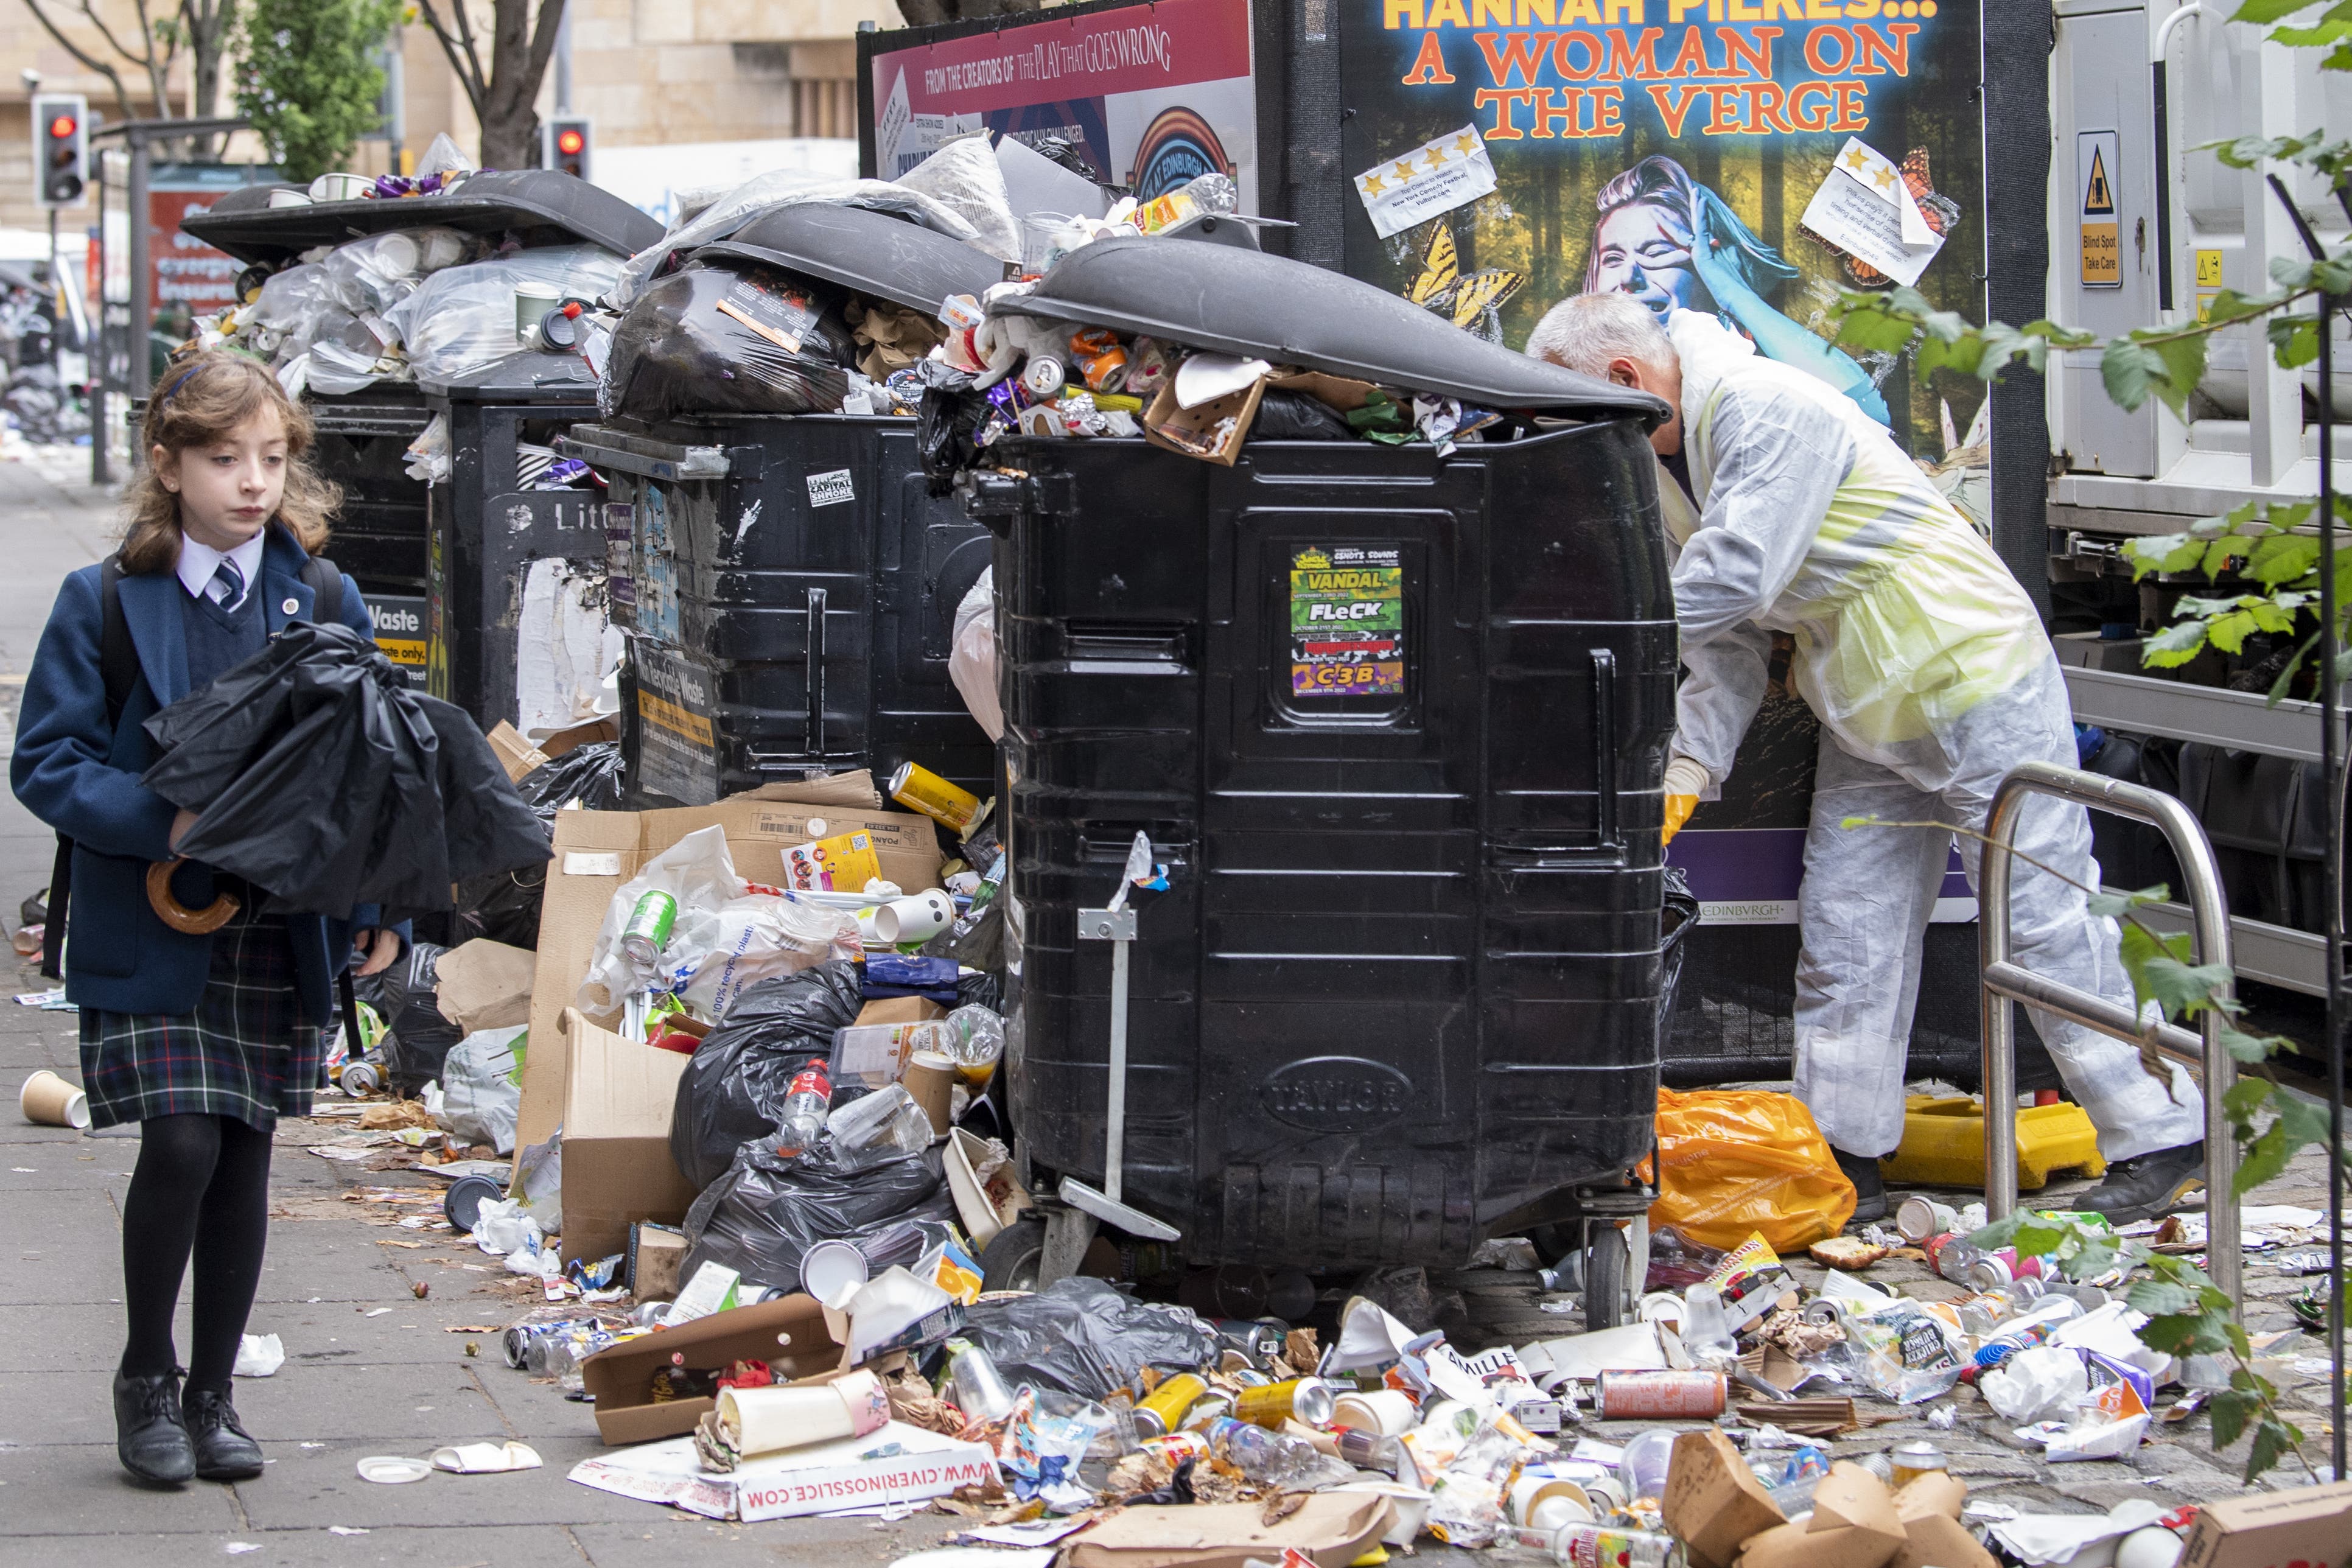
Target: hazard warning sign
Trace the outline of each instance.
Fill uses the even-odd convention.
[[[2119,153],[2119,133],[2109,131],[2078,132],[2076,188],[2080,195],[2080,234],[2081,283],[2085,288],[2122,288],[2119,218],[2116,191]]]

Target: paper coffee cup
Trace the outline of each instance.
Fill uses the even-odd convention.
[[[901,1082],[924,1110],[931,1124],[935,1136],[945,1137],[950,1125],[952,1089],[959,1078],[958,1064],[951,1058],[938,1052],[917,1050],[910,1055]]]
[[[1593,1514],[1585,1490],[1572,1482],[1552,1477],[1523,1475],[1513,1485],[1507,1503],[1507,1516],[1514,1523],[1552,1531],[1568,1523],[1590,1521]]]
[[[49,1069],[39,1069],[26,1079],[20,1092],[20,1110],[27,1121],[37,1124],[86,1130],[92,1124],[85,1092]]]
[[[913,896],[892,900],[876,910],[871,919],[876,938],[885,945],[926,941],[946,929],[955,918],[953,900],[941,889],[931,889]]]
[[[1417,1412],[1410,1396],[1399,1390],[1383,1389],[1368,1392],[1343,1394],[1334,1403],[1333,1424],[1384,1436],[1399,1436],[1412,1429],[1417,1421]]]
[[[532,282],[516,284],[514,294],[515,331],[519,342],[530,329],[536,327],[548,311],[558,307],[562,300],[561,291],[552,285]]]
[[[350,173],[331,173],[317,176],[309,188],[309,194],[314,202],[328,203],[363,199],[365,194],[373,188],[374,183],[372,177]]]

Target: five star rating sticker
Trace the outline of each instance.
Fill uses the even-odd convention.
[[[1378,232],[1383,238],[1496,191],[1496,175],[1483,141],[1475,127],[1467,126],[1439,137],[1355,177],[1355,184]]]

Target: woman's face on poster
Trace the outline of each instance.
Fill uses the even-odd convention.
[[[1693,269],[1688,237],[1666,209],[1644,201],[1615,208],[1602,216],[1596,232],[1597,291],[1622,291],[1634,296],[1661,316],[1674,309],[1701,309],[1706,294]]]

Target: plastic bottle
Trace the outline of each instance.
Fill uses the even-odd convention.
[[[1684,1319],[1680,1332],[1685,1347],[1697,1364],[1717,1369],[1738,1356],[1738,1345],[1730,1331],[1717,1288],[1703,1281],[1690,1286],[1684,1296]]]
[[[1937,1274],[1950,1282],[1966,1285],[1971,1284],[1970,1270],[1986,1256],[1981,1250],[1971,1246],[1964,1240],[1955,1237],[1934,1253],[1934,1265]]]
[[[1321,1458],[1311,1444],[1302,1439],[1224,1416],[1212,1423],[1208,1434],[1212,1456],[1255,1482],[1276,1484],[1301,1479],[1315,1468]]]
[[[1339,1458],[1357,1468],[1375,1470],[1395,1477],[1399,1474],[1404,1459],[1404,1449],[1395,1437],[1353,1428],[1340,1428],[1336,1435]]]
[[[968,1417],[982,1421],[997,1421],[1011,1412],[1016,1398],[986,1350],[960,1341],[950,1344],[952,1352],[948,1368],[949,1397]]]
[[[852,1101],[831,1113],[824,1124],[844,1171],[856,1172],[924,1152],[935,1134],[927,1112],[902,1085],[891,1084]]]
[[[828,1073],[828,1062],[823,1058],[810,1058],[791,1082],[778,1132],[778,1152],[786,1155],[800,1154],[811,1147],[825,1127],[832,1091]]]
[[[2044,1342],[2060,1325],[2084,1313],[2082,1304],[2070,1296],[2049,1294],[1981,1340],[1973,1360],[1979,1368],[1995,1367],[2026,1347]]]

